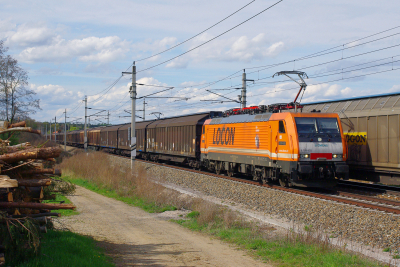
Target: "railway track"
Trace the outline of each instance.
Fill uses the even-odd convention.
[[[159,163],[147,161],[146,160],[136,159],[138,161],[146,163],[192,172],[205,175],[212,176],[224,179],[268,188],[308,196],[337,202],[377,210],[396,214],[400,214],[400,202],[361,195],[344,192],[338,192],[338,195],[319,193],[298,189],[292,188],[287,188],[271,184],[264,184],[251,180],[234,177],[229,177],[224,175],[220,175],[208,172],[196,170],[178,166],[170,165],[163,163]],[[127,157],[119,156],[125,158]]]
[[[314,192],[295,188],[288,188],[270,184],[264,184],[251,180],[234,177],[230,177],[205,171],[196,170],[189,168],[174,165],[170,165],[165,163],[160,163],[138,159],[135,160],[138,161],[149,164],[157,165],[180,170],[201,174],[238,182],[267,188],[277,190],[289,192],[291,193],[333,201],[340,203],[357,206],[359,207],[372,209],[395,214],[400,214],[400,201],[384,199],[358,194],[341,191],[339,191],[335,194]],[[129,157],[112,154],[114,156],[129,159]]]
[[[400,187],[391,186],[378,184],[374,184],[364,183],[352,181],[339,181],[338,183],[338,187],[341,188],[348,188],[356,190],[365,191],[369,191],[375,193],[385,193],[389,195],[400,196]]]

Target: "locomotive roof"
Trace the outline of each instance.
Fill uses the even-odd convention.
[[[269,121],[269,120],[273,113],[265,113],[261,114],[257,114],[253,115],[247,114],[233,115],[228,117],[216,118],[212,119],[210,123],[211,124],[224,124],[237,123],[254,122]]]

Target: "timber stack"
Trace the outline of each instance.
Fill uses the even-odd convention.
[[[4,264],[5,260],[4,253],[13,253],[12,249],[16,250],[20,249],[25,250],[29,249],[37,252],[39,245],[39,232],[47,232],[46,224],[47,226],[51,220],[51,216],[61,216],[51,210],[68,209],[76,209],[73,205],[60,203],[56,204],[43,203],[43,200],[55,199],[54,189],[54,176],[60,176],[62,173],[54,168],[55,162],[55,158],[61,154],[61,150],[58,146],[54,147],[34,147],[29,142],[10,146],[10,141],[11,136],[19,132],[27,132],[41,135],[40,131],[27,127],[25,122],[21,122],[9,125],[7,121],[0,121],[0,134],[7,137],[0,140],[0,266]],[[19,236],[25,241],[18,240],[18,245],[15,244]]]

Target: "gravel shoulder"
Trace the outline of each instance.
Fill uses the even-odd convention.
[[[116,200],[108,198],[78,186],[75,195],[68,197],[77,207],[79,215],[62,218],[59,222],[72,231],[94,237],[105,250],[107,254],[113,258],[117,266],[271,266],[254,259],[234,247],[205,235],[188,230],[174,223],[167,221],[170,217],[165,214],[150,214],[140,209]]]

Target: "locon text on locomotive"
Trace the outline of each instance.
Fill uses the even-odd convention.
[[[230,145],[234,145],[235,128],[233,127],[228,127],[226,128],[224,127],[216,129],[214,127],[213,140],[213,144]]]

